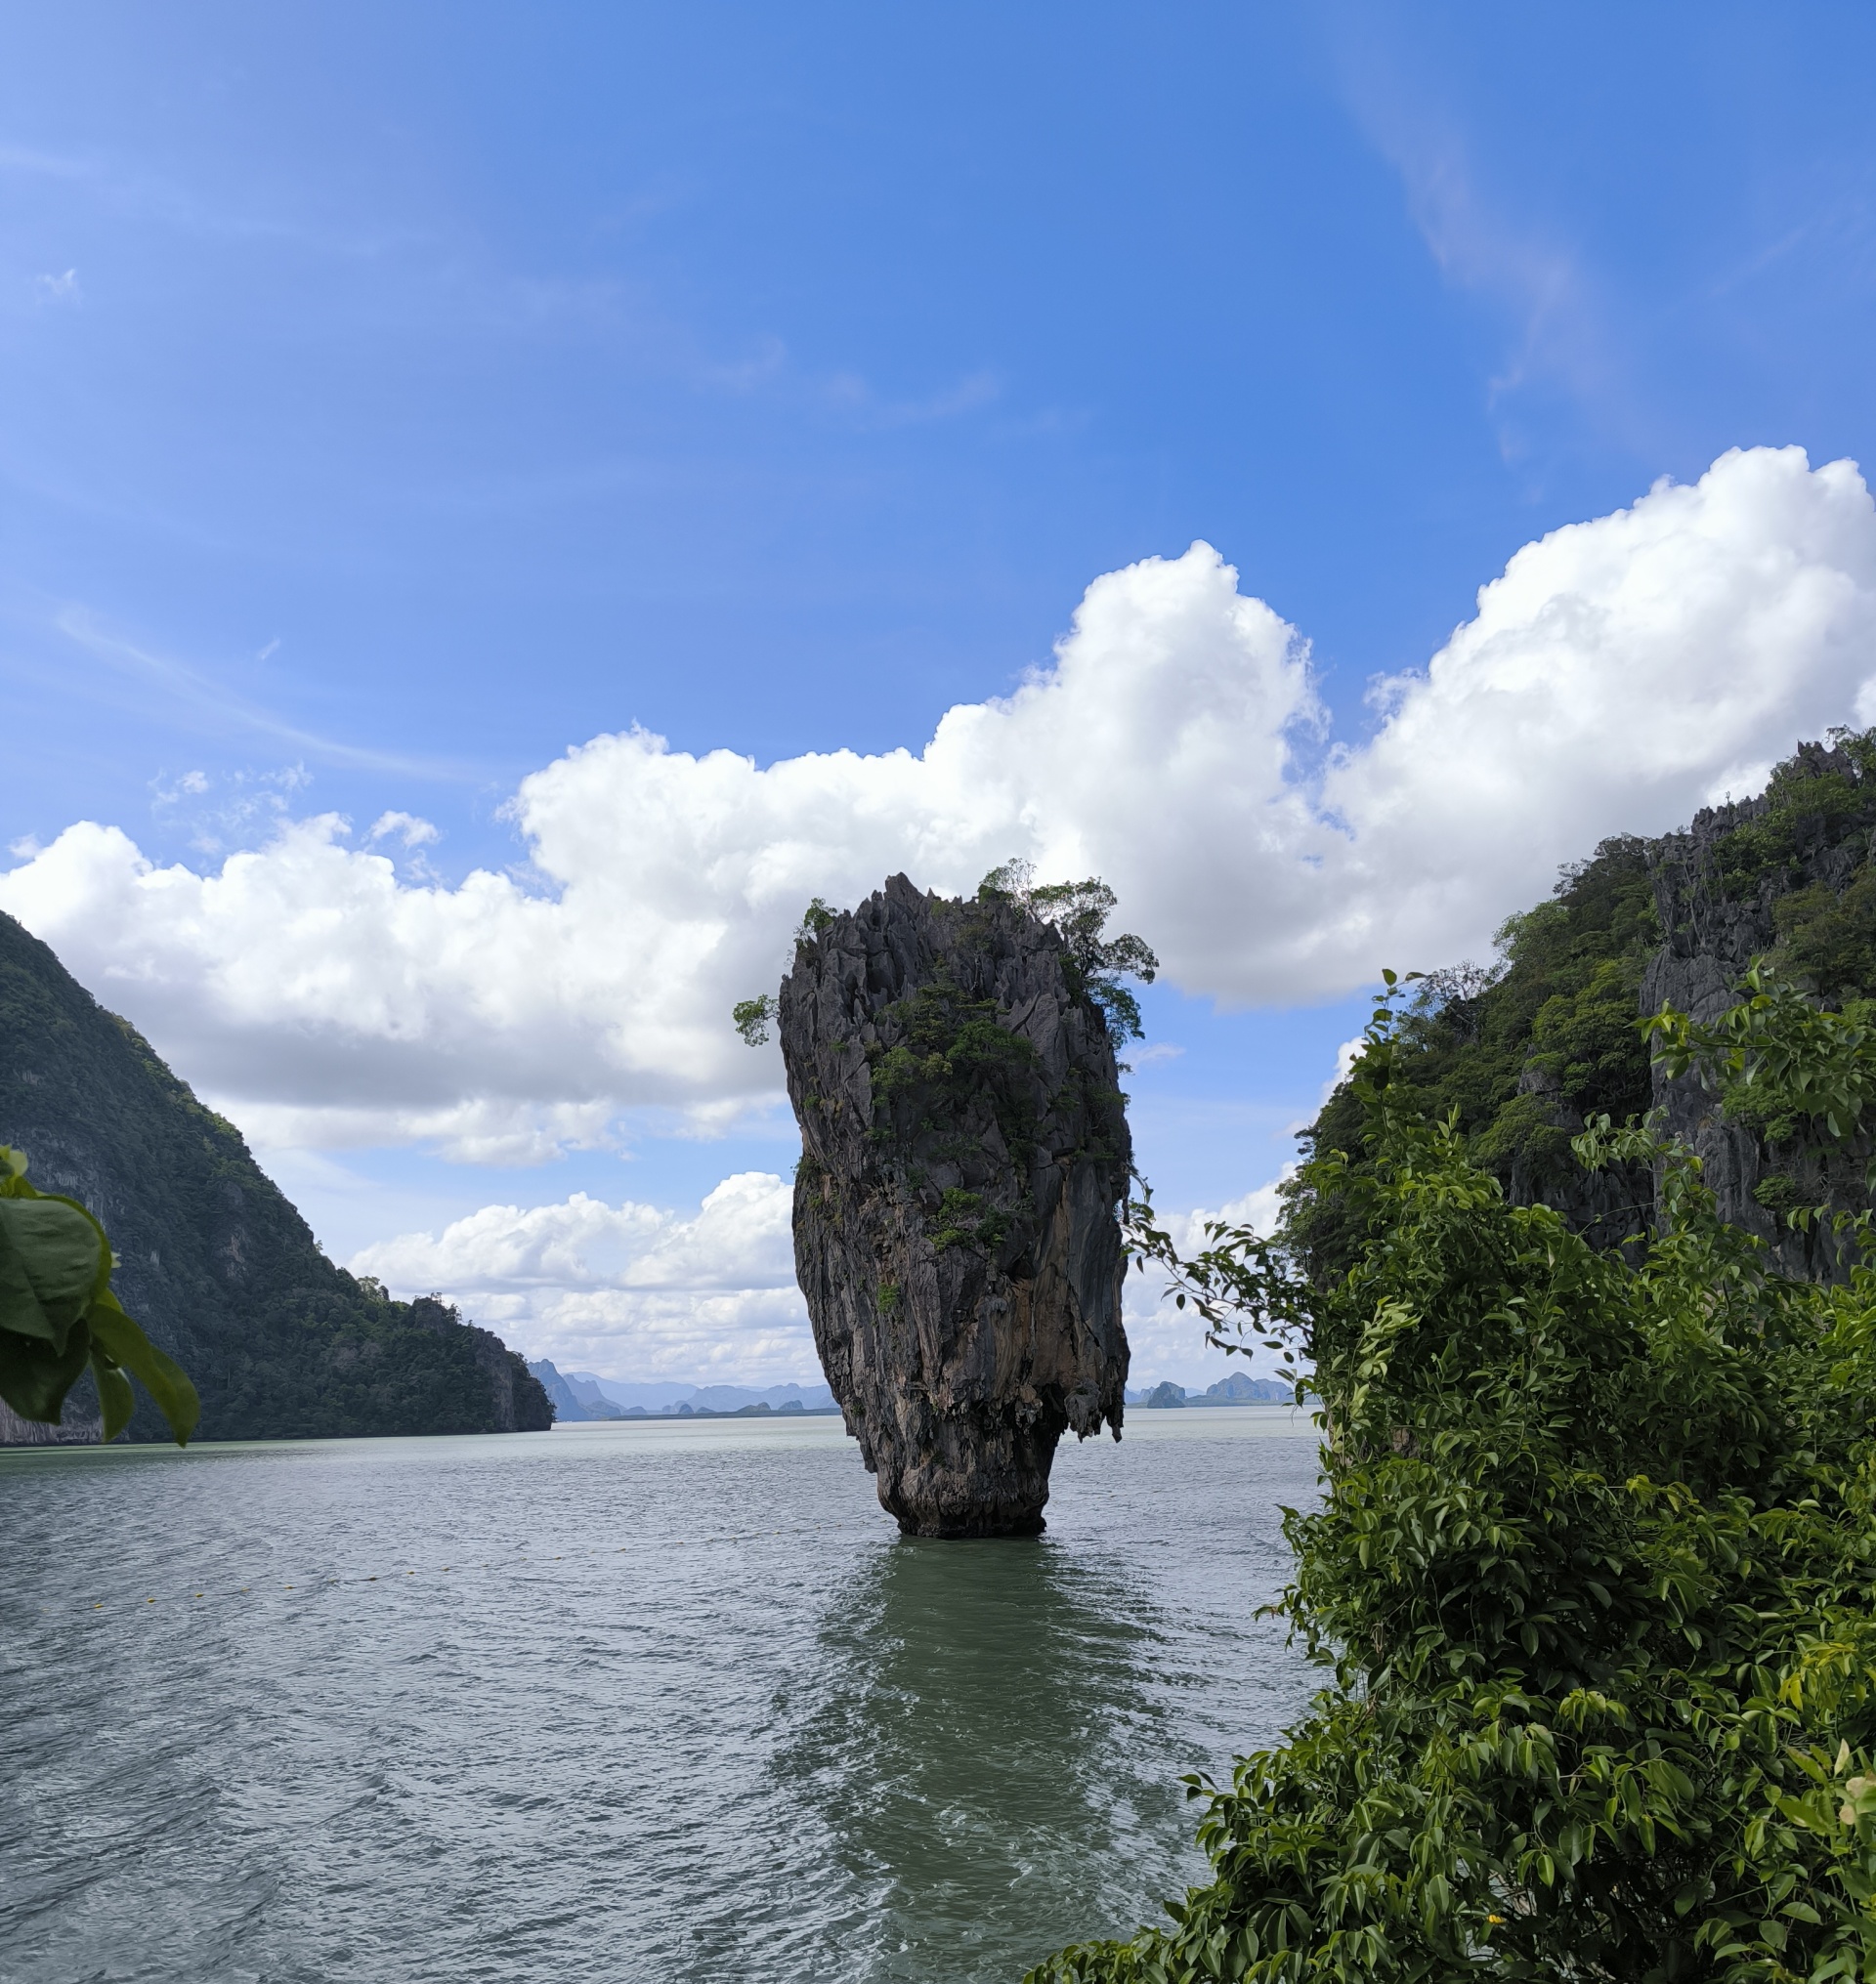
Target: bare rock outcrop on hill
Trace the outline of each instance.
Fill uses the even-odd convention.
[[[801,941],[779,1000],[781,1043],[804,1146],[793,1204],[795,1260],[825,1372],[887,1509],[909,1534],[953,1537],[1031,1534],[1041,1529],[1054,1449],[1065,1430],[1086,1438],[1107,1424],[1120,1438],[1129,1352],[1120,1315],[1124,1265],[1118,1211],[1130,1178],[1130,1146],[1109,1031],[1056,931],[1011,899],[947,900],[922,894],[904,876]]]
[[[1705,1024],[1714,1024],[1744,997],[1739,985],[1756,956],[1776,952],[1780,907],[1807,893],[1841,901],[1871,865],[1871,835],[1862,818],[1833,820],[1820,810],[1786,823],[1774,860],[1758,868],[1739,858],[1737,835],[1764,827],[1775,809],[1769,794],[1701,810],[1686,829],[1650,842],[1650,868],[1663,940],[1643,981],[1640,1009],[1649,1015],[1666,1004]],[[1652,1072],[1653,1099],[1664,1128],[1694,1150],[1723,1218],[1765,1239],[1783,1272],[1804,1279],[1843,1280],[1858,1254],[1854,1239],[1821,1222],[1795,1231],[1762,1202],[1761,1187],[1774,1174],[1791,1178],[1796,1203],[1832,1200],[1852,1211],[1869,1203],[1859,1177],[1870,1154],[1867,1136],[1855,1141],[1828,1166],[1796,1137],[1781,1145],[1754,1125],[1723,1111],[1720,1097],[1692,1075],[1671,1080],[1657,1064]],[[1813,782],[1833,779],[1867,790],[1866,776],[1846,748],[1802,742],[1785,770]]]

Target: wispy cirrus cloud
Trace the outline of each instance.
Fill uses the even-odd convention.
[[[99,616],[81,606],[67,605],[55,610],[50,620],[58,635],[115,676],[153,693],[176,727],[218,736],[248,734],[322,763],[438,781],[462,781],[480,775],[464,762],[377,749],[327,737],[287,720],[238,692],[213,672],[157,652],[107,627]],[[278,647],[277,640],[262,652],[265,656]]]
[[[852,372],[837,372],[820,388],[829,404],[861,416],[867,424],[879,429],[926,425],[958,418],[989,407],[1002,398],[1004,382],[995,369],[979,368],[953,384],[924,397],[895,398],[881,394],[868,380]]]
[[[1526,390],[1559,390],[1602,429],[1639,449],[1651,449],[1658,426],[1638,385],[1620,311],[1583,246],[1550,221],[1516,210],[1480,166],[1461,116],[1447,100],[1444,86],[1415,55],[1406,24],[1364,9],[1361,31],[1341,37],[1337,57],[1345,104],[1358,128],[1399,178],[1409,215],[1434,263],[1450,285],[1478,297],[1497,313],[1507,330],[1497,364],[1485,382],[1485,398],[1508,460],[1526,452],[1515,406]]]

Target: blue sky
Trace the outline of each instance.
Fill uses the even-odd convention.
[[[8,686],[0,834],[23,864],[80,820],[119,828],[149,862],[208,874],[310,815],[420,818],[399,874],[417,890],[527,862],[517,787],[586,739],[643,725],[680,753],[921,752],[946,709],[1006,696],[1049,658],[1092,580],[1204,539],[1308,644],[1321,719],[1290,731],[1299,780],[1383,725],[1371,679],[1424,668],[1520,547],[1635,503],[1662,476],[1691,485],[1729,448],[1803,446],[1812,465],[1870,458],[1876,17],[1856,6],[1028,7],[209,6],[11,8],[0,100],[0,652]],[[469,1161],[425,1136],[256,1135],[336,1255],[491,1207],[625,1197],[684,1213],[732,1172],[787,1169],[789,1130],[771,1106],[699,1121],[634,1102],[547,1162]],[[1136,1131],[1164,1202],[1215,1204],[1267,1181],[1366,1005],[1350,977],[1240,980],[1195,968],[1149,1001],[1153,1037],[1185,1051],[1136,1073]],[[97,931],[61,951],[242,1121],[246,1094]],[[1670,824],[1686,781],[1571,821],[1575,835]],[[1790,704],[1792,723],[1854,713],[1837,677]],[[1151,888],[1134,887],[1125,919],[1154,935]]]

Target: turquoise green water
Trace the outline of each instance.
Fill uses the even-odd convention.
[[[574,1427],[520,1437],[0,1455],[9,1535],[0,1620],[7,1767],[0,1797],[0,1973],[17,1984],[108,1980],[1005,1980],[1068,1938],[1130,1928],[1198,1870],[1179,1775],[1270,1740],[1304,1702],[1313,1677],[1258,1609],[1285,1581],[1278,1505],[1314,1495],[1314,1444],[1285,1412],[1137,1413],[1124,1443],[1064,1448],[1043,1540],[948,1544],[899,1540],[836,1420]]]

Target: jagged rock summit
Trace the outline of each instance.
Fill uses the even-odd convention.
[[[852,911],[828,917],[801,941],[779,999],[780,1040],[804,1147],[792,1205],[795,1259],[825,1372],[886,1508],[909,1534],[943,1537],[1024,1535],[1042,1530],[1053,1453],[1063,1432],[1121,1434],[1129,1352],[1121,1318],[1124,1260],[1118,1211],[1130,1179],[1130,1145],[1108,1025],[1056,930],[1014,900],[987,895],[959,902],[921,893],[901,874]]]

